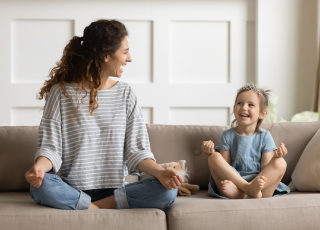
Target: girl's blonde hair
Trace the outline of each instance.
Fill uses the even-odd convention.
[[[257,93],[259,98],[259,102],[260,112],[266,110],[269,104],[269,98],[271,90],[267,89],[260,88],[256,86],[251,82],[252,83],[247,83],[246,86],[241,87],[237,92],[235,103],[236,104],[237,99],[240,94],[247,91],[253,91]],[[263,119],[258,119],[257,125],[255,131],[255,132],[259,133],[263,132],[260,129],[260,127],[263,121]],[[237,126],[237,121],[238,120],[234,119],[231,124],[231,127],[234,128]]]

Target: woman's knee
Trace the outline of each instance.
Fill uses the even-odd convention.
[[[55,208],[67,210],[71,210],[75,209],[80,197],[80,192],[76,190],[67,184],[57,175],[51,174],[46,173],[39,188],[36,188],[32,186],[30,188],[30,194],[36,203],[42,205]]]
[[[164,209],[170,205],[174,202],[177,195],[177,189],[169,190],[163,186],[159,180],[155,178],[149,178],[142,181],[130,184],[125,187],[126,193],[126,198],[128,202],[130,208],[153,208]]]
[[[162,185],[159,180],[153,180],[153,182],[152,183],[154,187],[152,189],[153,191],[149,201],[151,201],[150,204],[152,204],[153,202],[154,207],[161,209],[163,209],[171,205],[175,200],[178,192],[178,188],[169,190]]]
[[[167,199],[170,204],[174,202],[177,196],[178,192],[178,188],[175,189],[167,190],[167,194],[166,195]]]
[[[45,173],[45,174],[40,187],[38,188],[36,188],[32,186],[30,186],[30,193],[33,199],[39,204],[42,202],[40,201],[46,198],[46,196],[50,196],[50,192],[52,191],[52,186],[53,188],[56,179],[54,179],[54,175],[55,177],[56,175]]]
[[[162,207],[158,207],[162,209],[163,209],[169,206],[175,202],[177,196],[178,190],[179,189],[170,189],[172,190],[165,189],[167,190],[163,192],[161,198]]]

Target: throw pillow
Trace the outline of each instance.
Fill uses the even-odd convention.
[[[319,178],[320,172],[320,131],[319,129],[310,141],[303,152],[296,166],[292,175],[292,181],[295,187],[300,191],[320,191],[320,182]]]

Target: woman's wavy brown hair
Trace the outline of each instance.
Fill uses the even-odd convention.
[[[77,99],[78,89],[76,93],[77,110],[87,95],[87,91],[85,88],[85,83],[89,83],[90,95],[89,113],[93,116],[93,111],[98,108],[97,93],[97,89],[101,84],[100,74],[104,63],[104,59],[109,55],[112,56],[119,48],[123,39],[128,35],[125,25],[118,21],[114,20],[108,20],[100,19],[92,23],[84,29],[83,37],[74,36],[66,46],[64,49],[62,59],[57,62],[55,67],[51,69],[48,80],[46,80],[37,97],[39,100],[46,99],[52,86],[59,83],[64,95],[70,99],[72,98],[66,91],[64,82],[73,83],[78,83],[80,89],[85,90],[85,95],[79,100]]]
[[[242,93],[247,91],[251,90],[257,93],[257,96],[258,94],[260,105],[259,103],[260,111],[261,112],[262,112],[268,108],[269,102],[269,98],[271,90],[267,89],[260,88],[256,86],[251,83],[252,84],[249,88],[248,85],[248,84],[245,86],[239,89],[236,96],[235,102],[234,106],[236,104],[238,96]],[[263,121],[263,119],[258,119],[257,124],[255,131],[255,132],[260,133],[262,132],[260,128],[261,125]],[[234,119],[231,124],[231,127],[234,128],[237,126],[237,121],[238,120]]]

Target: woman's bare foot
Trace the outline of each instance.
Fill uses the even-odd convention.
[[[224,180],[220,182],[222,186],[221,188],[224,195],[230,199],[243,199],[247,197],[247,195],[245,193],[238,189],[238,188],[232,181],[228,180]]]
[[[261,191],[263,188],[267,179],[266,177],[262,176],[257,176],[256,178],[249,183],[249,188],[248,195],[252,198],[260,198],[262,197],[262,193]]]

